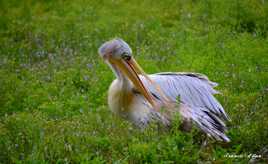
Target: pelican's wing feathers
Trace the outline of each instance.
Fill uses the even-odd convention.
[[[225,135],[226,127],[224,122],[220,119],[229,120],[228,116],[225,112],[222,106],[216,99],[213,95],[218,93],[220,93],[212,88],[218,85],[217,83],[211,82],[205,75],[194,73],[178,73],[167,72],[163,73],[148,75],[152,82],[156,84],[156,86],[150,84],[150,83],[146,78],[141,76],[141,78],[144,84],[154,96],[160,101],[164,101],[164,96],[173,102],[177,102],[180,101],[181,106],[180,111],[183,117],[190,118],[197,124],[197,126],[210,136],[218,140],[229,142],[229,138]],[[157,87],[160,87],[162,94],[157,90]]]
[[[213,95],[214,94],[220,93],[213,88],[218,84],[210,81],[205,75],[196,73],[190,73],[180,72],[176,73],[168,72],[163,73],[153,74],[148,76],[152,79],[153,83],[154,82],[158,85],[167,97],[173,101],[177,101],[178,99],[183,103],[191,107],[198,107],[205,108],[209,111],[221,118],[226,120],[230,120],[228,116],[225,112],[222,106],[216,99]],[[156,92],[152,85],[148,85],[150,91],[157,95],[161,97],[158,92]]]

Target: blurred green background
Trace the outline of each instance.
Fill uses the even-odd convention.
[[[79,0],[73,1],[65,0],[0,0],[0,159],[0,163],[186,163],[209,162],[215,163],[252,162],[266,163],[268,159],[268,0],[262,0],[153,0],[95,0]],[[207,146],[200,146],[206,137],[195,129],[190,133],[185,134],[177,130],[176,126],[168,132],[159,131],[153,126],[141,132],[125,121],[113,115],[109,110],[107,104],[107,90],[114,77],[113,73],[103,62],[97,53],[98,48],[103,42],[119,36],[129,43],[133,50],[136,59],[148,74],[163,71],[183,71],[198,72],[208,75],[211,80],[221,84],[216,88],[223,93],[217,96],[232,120],[228,125],[229,129],[228,135],[232,140],[229,144],[218,143],[210,140]],[[243,155],[242,159],[225,157],[229,155]],[[251,154],[259,154],[261,158],[247,158]]]

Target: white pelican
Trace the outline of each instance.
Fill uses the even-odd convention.
[[[168,126],[172,123],[172,116],[175,112],[179,113],[183,120],[183,125],[185,130],[189,129],[190,122],[194,122],[199,128],[209,136],[220,141],[230,142],[229,138],[225,135],[226,127],[223,121],[229,120],[228,116],[225,112],[221,104],[217,101],[213,95],[219,92],[213,89],[217,84],[211,81],[204,75],[196,73],[168,72],[146,75],[144,72],[134,59],[132,55],[132,51],[128,44],[121,39],[117,38],[106,42],[99,48],[99,54],[110,67],[113,71],[116,77],[110,86],[108,94],[108,105],[112,112],[128,120],[138,127],[143,128],[152,121],[156,121]]]

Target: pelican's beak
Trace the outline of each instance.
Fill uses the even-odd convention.
[[[162,97],[163,99],[163,103],[164,103],[168,106],[169,106],[170,98],[166,96],[159,85],[158,85],[153,81],[149,78],[149,77],[143,70],[135,60],[136,59],[132,59],[131,61],[130,59],[131,64],[135,69],[137,73],[143,75],[141,76],[145,77],[148,82],[154,87],[155,87],[155,88]]]
[[[108,60],[111,64],[115,66],[122,72],[124,76],[127,76],[130,81],[131,81],[138,91],[142,93],[142,94],[153,107],[156,108],[156,105],[150,92],[145,87],[140,78],[139,75],[143,73],[143,71],[134,58],[129,59],[131,60],[117,59],[109,58]]]

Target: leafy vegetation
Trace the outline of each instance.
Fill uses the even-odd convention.
[[[30,0],[26,1],[2,0],[0,4],[0,148],[0,163],[113,163],[189,163],[204,162],[227,163],[268,162],[268,156],[268,19],[268,2],[264,0],[200,0],[155,1],[149,0],[115,0],[111,1],[105,0],[87,1],[83,0],[71,1],[44,1]],[[233,120],[228,124],[231,142],[227,144],[219,143],[209,140],[207,146],[201,146],[206,137],[197,130],[187,133],[181,133],[176,125],[169,132],[158,130],[153,125],[144,131],[140,131],[127,122],[113,115],[108,109],[106,100],[107,96],[107,90],[114,77],[111,71],[97,54],[98,47],[105,41],[115,37],[120,37],[127,41],[132,47],[137,60],[147,73],[166,71],[188,71],[204,73],[220,84],[218,88],[223,94],[217,96]],[[249,158],[250,154],[261,155],[261,158]],[[242,157],[232,157],[232,155],[242,155]]]

